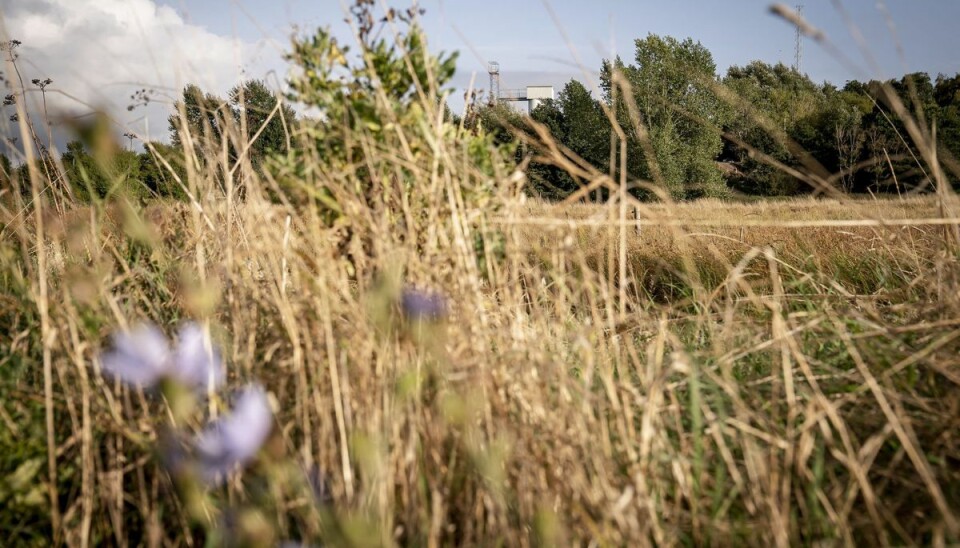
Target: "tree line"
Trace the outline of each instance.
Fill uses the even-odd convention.
[[[186,199],[188,191],[188,162],[192,162],[195,169],[209,172],[210,163],[223,175],[242,157],[255,170],[263,170],[266,159],[275,154],[285,154],[290,148],[290,136],[299,121],[297,114],[284,98],[273,92],[264,81],[253,79],[233,87],[225,98],[207,92],[192,84],[185,86],[168,119],[168,141],[144,141],[142,153],[133,151],[134,134],[123,135],[130,139],[126,149],[117,141],[112,123],[104,116],[93,116],[92,121],[72,128],[76,138],[67,143],[62,154],[57,155],[44,143],[37,141],[38,168],[45,179],[61,186],[64,192],[81,201],[103,199],[119,193],[138,199],[157,197]],[[0,185],[6,187],[16,179],[22,192],[27,193],[29,188],[28,166],[24,164],[14,167],[7,156],[0,152]]]
[[[545,100],[527,118],[503,104],[480,104],[475,96],[461,119],[448,111],[446,119],[475,132],[489,133],[496,144],[517,147],[516,160],[527,165],[531,192],[548,199],[563,199],[588,182],[543,157],[533,139],[530,121],[546,128],[559,145],[600,172],[631,181],[631,192],[640,199],[665,192],[675,199],[728,196],[733,193],[761,196],[787,196],[813,192],[907,192],[932,188],[933,167],[921,148],[935,141],[938,161],[946,167],[947,177],[956,184],[960,168],[960,74],[951,77],[914,73],[893,81],[848,82],[841,88],[826,82],[819,84],[788,66],[757,61],[730,68],[720,77],[710,51],[697,41],[650,35],[635,42],[635,58],[606,60],[600,69],[599,98],[576,79],[566,84],[555,100]],[[169,119],[169,142],[145,142],[142,154],[110,145],[114,140],[97,138],[112,131],[81,131],[58,158],[39,145],[41,164],[49,180],[60,180],[79,199],[103,198],[121,189],[132,195],[185,198],[188,168],[218,168],[225,176],[240,159],[255,170],[263,170],[267,158],[292,152],[291,136],[300,121],[292,107],[260,80],[249,80],[220,97],[191,84],[184,89]],[[0,154],[0,183],[27,178],[26,166],[14,168],[7,157]],[[930,137],[919,145],[906,128],[912,118]],[[903,100],[906,120],[890,104],[890,92]]]
[[[600,72],[600,97],[595,98],[583,83],[572,79],[553,100],[545,101],[530,113],[530,119],[548,128],[557,143],[601,171],[619,180],[625,164],[628,181],[649,181],[653,186],[634,184],[631,192],[643,198],[659,187],[676,199],[731,195],[788,196],[813,192],[904,192],[932,188],[932,170],[920,148],[936,141],[937,156],[955,185],[960,171],[956,159],[960,157],[960,75],[935,77],[919,72],[892,81],[848,82],[841,88],[826,82],[818,84],[789,66],[758,61],[731,67],[719,77],[711,52],[698,42],[653,35],[635,41],[635,56],[630,64],[619,58],[604,62]],[[550,162],[532,162],[529,171],[536,194],[559,200],[587,183]],[[510,129],[524,131],[524,118],[503,104],[479,106],[474,117],[499,132],[503,142],[512,140]],[[905,109],[931,139],[920,145],[911,138],[904,119],[889,105],[890,91],[904,102]],[[620,128],[626,141],[626,158],[620,158],[619,141],[610,137]],[[536,145],[528,148],[528,154],[536,156]]]

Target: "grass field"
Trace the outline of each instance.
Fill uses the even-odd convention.
[[[258,170],[247,158],[249,132],[223,121],[218,142],[204,142],[183,124],[184,177],[166,165],[185,200],[142,199],[119,192],[82,202],[71,198],[56,165],[34,162],[22,104],[19,124],[30,176],[0,193],[0,545],[275,545],[288,541],[337,546],[934,545],[960,543],[960,208],[931,147],[923,149],[936,194],[901,197],[636,204],[625,199],[627,182],[554,158],[613,196],[610,204],[546,204],[523,198],[526,175],[488,135],[446,122],[427,61],[380,48],[378,65],[355,68],[352,92],[315,67],[348,61],[324,36],[302,47],[304,89],[344,116],[303,123],[288,156]],[[195,321],[227,365],[224,389],[189,395],[169,378],[152,389],[137,388],[105,374],[115,336],[150,321],[170,336],[187,320]],[[230,414],[237,388],[262,383],[270,402],[269,438],[222,483],[203,484],[193,472],[204,451],[192,435]],[[367,93],[376,71],[385,72],[404,94]],[[93,157],[121,148],[108,142]]]
[[[953,538],[960,481],[958,471],[958,301],[955,244],[937,224],[936,198],[843,202],[806,200],[744,205],[708,202],[656,207],[641,215],[717,226],[645,226],[627,231],[626,288],[620,285],[619,223],[604,223],[619,207],[508,202],[498,212],[455,211],[470,223],[434,225],[428,239],[403,236],[383,218],[370,217],[368,250],[293,210],[252,201],[234,206],[155,204],[144,209],[76,208],[64,217],[44,214],[44,248],[38,250],[33,218],[6,219],[4,241],[4,334],[3,465],[9,479],[4,503],[18,509],[3,525],[19,542],[42,539],[55,523],[61,541],[188,542],[196,533],[150,450],[164,403],[103,381],[94,358],[112,329],[148,318],[169,327],[184,317],[204,318],[225,352],[230,385],[255,377],[266,383],[277,404],[275,452],[320,472],[329,490],[328,514],[307,512],[287,486],[263,494],[255,481],[233,481],[226,487],[235,505],[266,498],[300,518],[280,519],[273,534],[384,543],[548,544],[574,542],[685,544],[815,543],[818,539],[857,543],[934,543]],[[395,323],[389,310],[400,280],[444,293],[452,306],[448,321],[426,327]],[[786,221],[819,221],[915,219],[918,225],[781,227]],[[500,224],[497,253],[479,262],[469,232]],[[44,390],[43,363],[49,366],[49,392]],[[56,480],[49,481],[47,446]]]

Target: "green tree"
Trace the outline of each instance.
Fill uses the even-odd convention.
[[[117,148],[94,155],[89,152],[83,142],[76,140],[67,144],[66,150],[61,156],[61,163],[64,167],[65,177],[79,200],[90,201],[105,199],[120,193],[138,199],[147,196],[148,190],[142,185],[139,158],[134,152]]]
[[[93,196],[101,197],[107,194],[109,186],[104,176],[92,157],[86,150],[82,141],[75,140],[68,143],[65,151],[61,156],[61,160],[65,173],[65,177],[73,189],[77,198],[83,201],[90,201]]]
[[[531,182],[531,190],[542,198],[557,200],[562,199],[577,189],[577,183],[567,171],[555,165],[533,161],[526,172]],[[559,101],[552,99],[543,101],[530,114],[532,120],[546,127],[557,144],[569,146],[568,126],[565,114],[561,109]]]
[[[761,157],[761,154],[777,162],[788,165],[797,165],[789,150],[788,141],[797,122],[814,115],[818,111],[821,100],[819,87],[807,77],[781,63],[773,65],[760,61],[754,61],[743,67],[734,66],[729,69],[722,83],[734,96],[733,115],[729,118],[725,129],[736,141],[728,142],[722,158],[736,164],[743,176],[732,182],[734,188],[747,193],[765,195],[794,195],[801,187],[801,182]],[[741,147],[736,143],[745,143],[749,147]]]
[[[834,175],[836,188],[849,193],[855,190],[855,169],[861,157],[865,142],[865,135],[862,129],[863,113],[860,108],[860,101],[828,84],[824,84],[819,90],[817,108],[813,113],[796,121],[791,130],[791,137],[829,173]]]
[[[477,108],[473,121],[476,128],[492,136],[495,144],[504,145],[516,143],[515,131],[526,126],[523,116],[518,111],[511,107],[505,102],[499,102],[494,105],[483,105]]]
[[[186,184],[186,170],[184,164],[183,150],[174,146],[158,142],[153,142],[145,146],[145,151],[138,155],[139,169],[143,184],[147,188],[154,194],[160,197],[169,197],[182,200],[187,198],[181,184]],[[178,177],[181,183],[176,182]]]
[[[938,128],[938,142],[943,150],[949,152],[950,136],[946,141],[942,138],[944,110],[939,101],[950,94],[946,83],[939,94],[929,75],[925,73],[911,73],[897,80],[847,83],[843,91],[854,93],[869,101],[873,108],[863,116],[861,125],[865,139],[860,161],[871,166],[858,173],[856,179],[856,188],[877,191],[931,189],[930,167],[922,160],[921,146],[928,146],[923,143],[917,143],[911,138],[904,122],[890,103],[890,93],[898,96],[903,103],[908,113],[920,126],[927,133],[935,123]]]
[[[493,173],[503,173],[505,158],[514,151],[509,146],[493,147],[493,135],[484,131],[459,132],[459,128],[443,121],[439,100],[450,92],[446,87],[454,73],[456,56],[430,53],[423,33],[415,21],[418,9],[388,11],[384,17],[374,15],[375,2],[360,1],[350,10],[358,30],[356,56],[326,29],[319,29],[314,36],[294,42],[289,59],[299,69],[290,82],[290,99],[318,112],[318,117],[301,121],[297,146],[282,160],[277,160],[277,180],[289,199],[316,204],[329,221],[349,222],[339,204],[359,199],[370,207],[399,212],[400,196],[416,211],[418,202],[430,198],[421,192],[422,174],[394,160],[400,153],[413,162],[432,157],[442,149],[463,154],[474,172],[487,174],[482,180],[456,175],[465,200],[488,196],[496,179]],[[376,33],[376,21],[398,21],[398,33]],[[447,162],[441,161],[430,169],[448,170]],[[415,225],[406,224],[408,231],[417,232]],[[323,169],[316,169],[318,159],[322,160]],[[438,138],[445,143],[438,149]]]
[[[727,111],[715,93],[716,67],[711,53],[701,44],[690,39],[682,40],[650,34],[647,38],[636,40],[635,65],[625,65],[619,60],[604,63],[601,79],[607,102],[615,109],[618,121],[628,134],[628,169],[630,176],[650,180],[656,178],[652,163],[657,163],[659,175],[667,191],[677,199],[726,194],[726,187],[715,161],[723,147],[719,129],[724,123]],[[642,123],[647,127],[654,157],[648,159],[625,100],[633,101]],[[614,85],[613,72],[620,70],[632,87],[632,96],[614,103]]]
[[[250,142],[249,158],[255,168],[260,168],[267,157],[273,154],[284,154],[289,150],[290,138],[294,131],[297,120],[296,112],[282,97],[276,94],[261,80],[249,80],[229,91],[229,103],[231,107],[231,116],[236,120],[238,127],[246,127],[245,146]]]
[[[936,81],[935,92],[935,99],[940,110],[940,114],[938,122],[938,142],[942,151],[947,153],[942,155],[955,181],[960,181],[960,142],[960,73],[950,78],[939,75]]]
[[[570,80],[558,95],[557,99],[544,101],[531,114],[531,118],[547,127],[557,142],[599,170],[605,172],[609,161],[609,142],[611,127],[600,102],[592,96],[583,84],[575,80]],[[545,166],[541,164],[530,164],[531,177],[537,191],[546,198],[562,198],[579,188],[583,181],[575,181],[570,174],[555,166]]]
[[[0,189],[11,190],[12,186],[13,168],[12,164],[6,154],[0,153]]]
[[[781,63],[774,65],[755,60],[744,67],[730,67],[722,83],[733,95],[733,113],[724,129],[731,136],[722,156],[724,160],[734,163],[741,175],[730,182],[732,187],[747,193],[765,195],[789,195],[812,190],[805,182],[796,178],[773,162],[825,177],[835,174],[835,188],[848,191],[856,190],[856,167],[861,158],[868,138],[862,127],[863,116],[872,110],[872,101],[853,86],[839,90],[829,84],[816,84],[808,77]]]
[[[563,114],[565,126],[564,144],[574,152],[601,171],[607,171],[609,162],[609,144],[611,125],[600,103],[580,81],[571,80],[558,95],[558,105]]]
[[[227,130],[227,120],[233,118],[228,102],[217,96],[205,92],[195,84],[188,84],[184,89],[180,100],[174,102],[174,113],[168,117],[168,122],[172,145],[183,148],[187,132],[199,148],[211,144],[218,147]]]

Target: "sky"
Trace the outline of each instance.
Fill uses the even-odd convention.
[[[167,134],[166,119],[172,100],[185,83],[194,83],[221,95],[243,78],[263,78],[279,89],[289,71],[283,57],[294,31],[303,34],[325,25],[349,40],[343,0],[0,0],[1,36],[22,41],[20,63],[25,80],[49,77],[55,81],[48,89],[49,109],[64,116],[77,116],[98,107],[111,113],[123,128],[146,138],[162,138]],[[420,0],[427,13],[421,18],[432,49],[461,52],[454,84],[464,90],[474,78],[476,88],[487,88],[486,62],[500,62],[504,89],[529,85],[554,85],[558,91],[571,77],[591,84],[602,60],[619,54],[627,63],[633,59],[633,41],[652,33],[698,40],[712,52],[720,75],[731,65],[743,65],[755,59],[793,64],[795,37],[792,27],[769,13],[770,0],[482,0]],[[801,69],[817,81],[829,81],[839,85],[851,79],[890,78],[914,71],[952,74],[960,72],[959,2],[951,0],[804,0],[804,16],[822,30],[851,63],[843,63],[812,41],[803,40]],[[145,88],[151,100],[146,105],[130,96]],[[860,34],[870,53],[862,55],[855,37]],[[410,2],[390,2],[405,7]]]

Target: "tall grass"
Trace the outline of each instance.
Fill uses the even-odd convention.
[[[477,148],[494,146],[443,120],[436,91],[426,84],[411,105],[425,114],[419,127],[397,124],[385,136],[358,129],[349,135],[365,152],[354,164],[330,166],[320,157],[308,158],[306,171],[258,171],[223,152],[188,161],[187,201],[142,203],[119,196],[108,202],[53,208],[56,179],[32,169],[29,198],[6,189],[0,214],[0,375],[4,396],[0,401],[0,528],[9,544],[203,544],[203,533],[153,452],[167,411],[163,400],[103,379],[97,359],[111,332],[148,319],[168,329],[185,317],[201,319],[224,349],[230,386],[261,379],[276,400],[276,440],[253,469],[220,487],[231,505],[209,509],[211,523],[255,530],[236,509],[270,500],[271,534],[252,538],[364,545],[644,545],[935,544],[960,542],[960,292],[960,260],[948,227],[960,214],[947,185],[939,196],[901,200],[805,200],[744,205],[717,201],[641,206],[639,231],[629,214],[635,205],[607,175],[592,174],[597,185],[611,187],[610,205],[534,205],[520,197],[524,174],[499,161],[479,162]],[[404,321],[395,305],[404,284],[443,292],[451,308],[445,321],[432,325]],[[281,454],[314,476],[324,495],[312,502],[287,485],[255,480]],[[241,128],[231,127],[204,151],[245,150]],[[326,187],[342,212],[336,221],[309,190]],[[378,96],[374,104],[384,118],[397,116],[395,102]],[[373,190],[355,191],[362,177],[375,181]],[[214,397],[208,413],[220,412],[225,403]],[[556,163],[571,162],[555,147]]]

